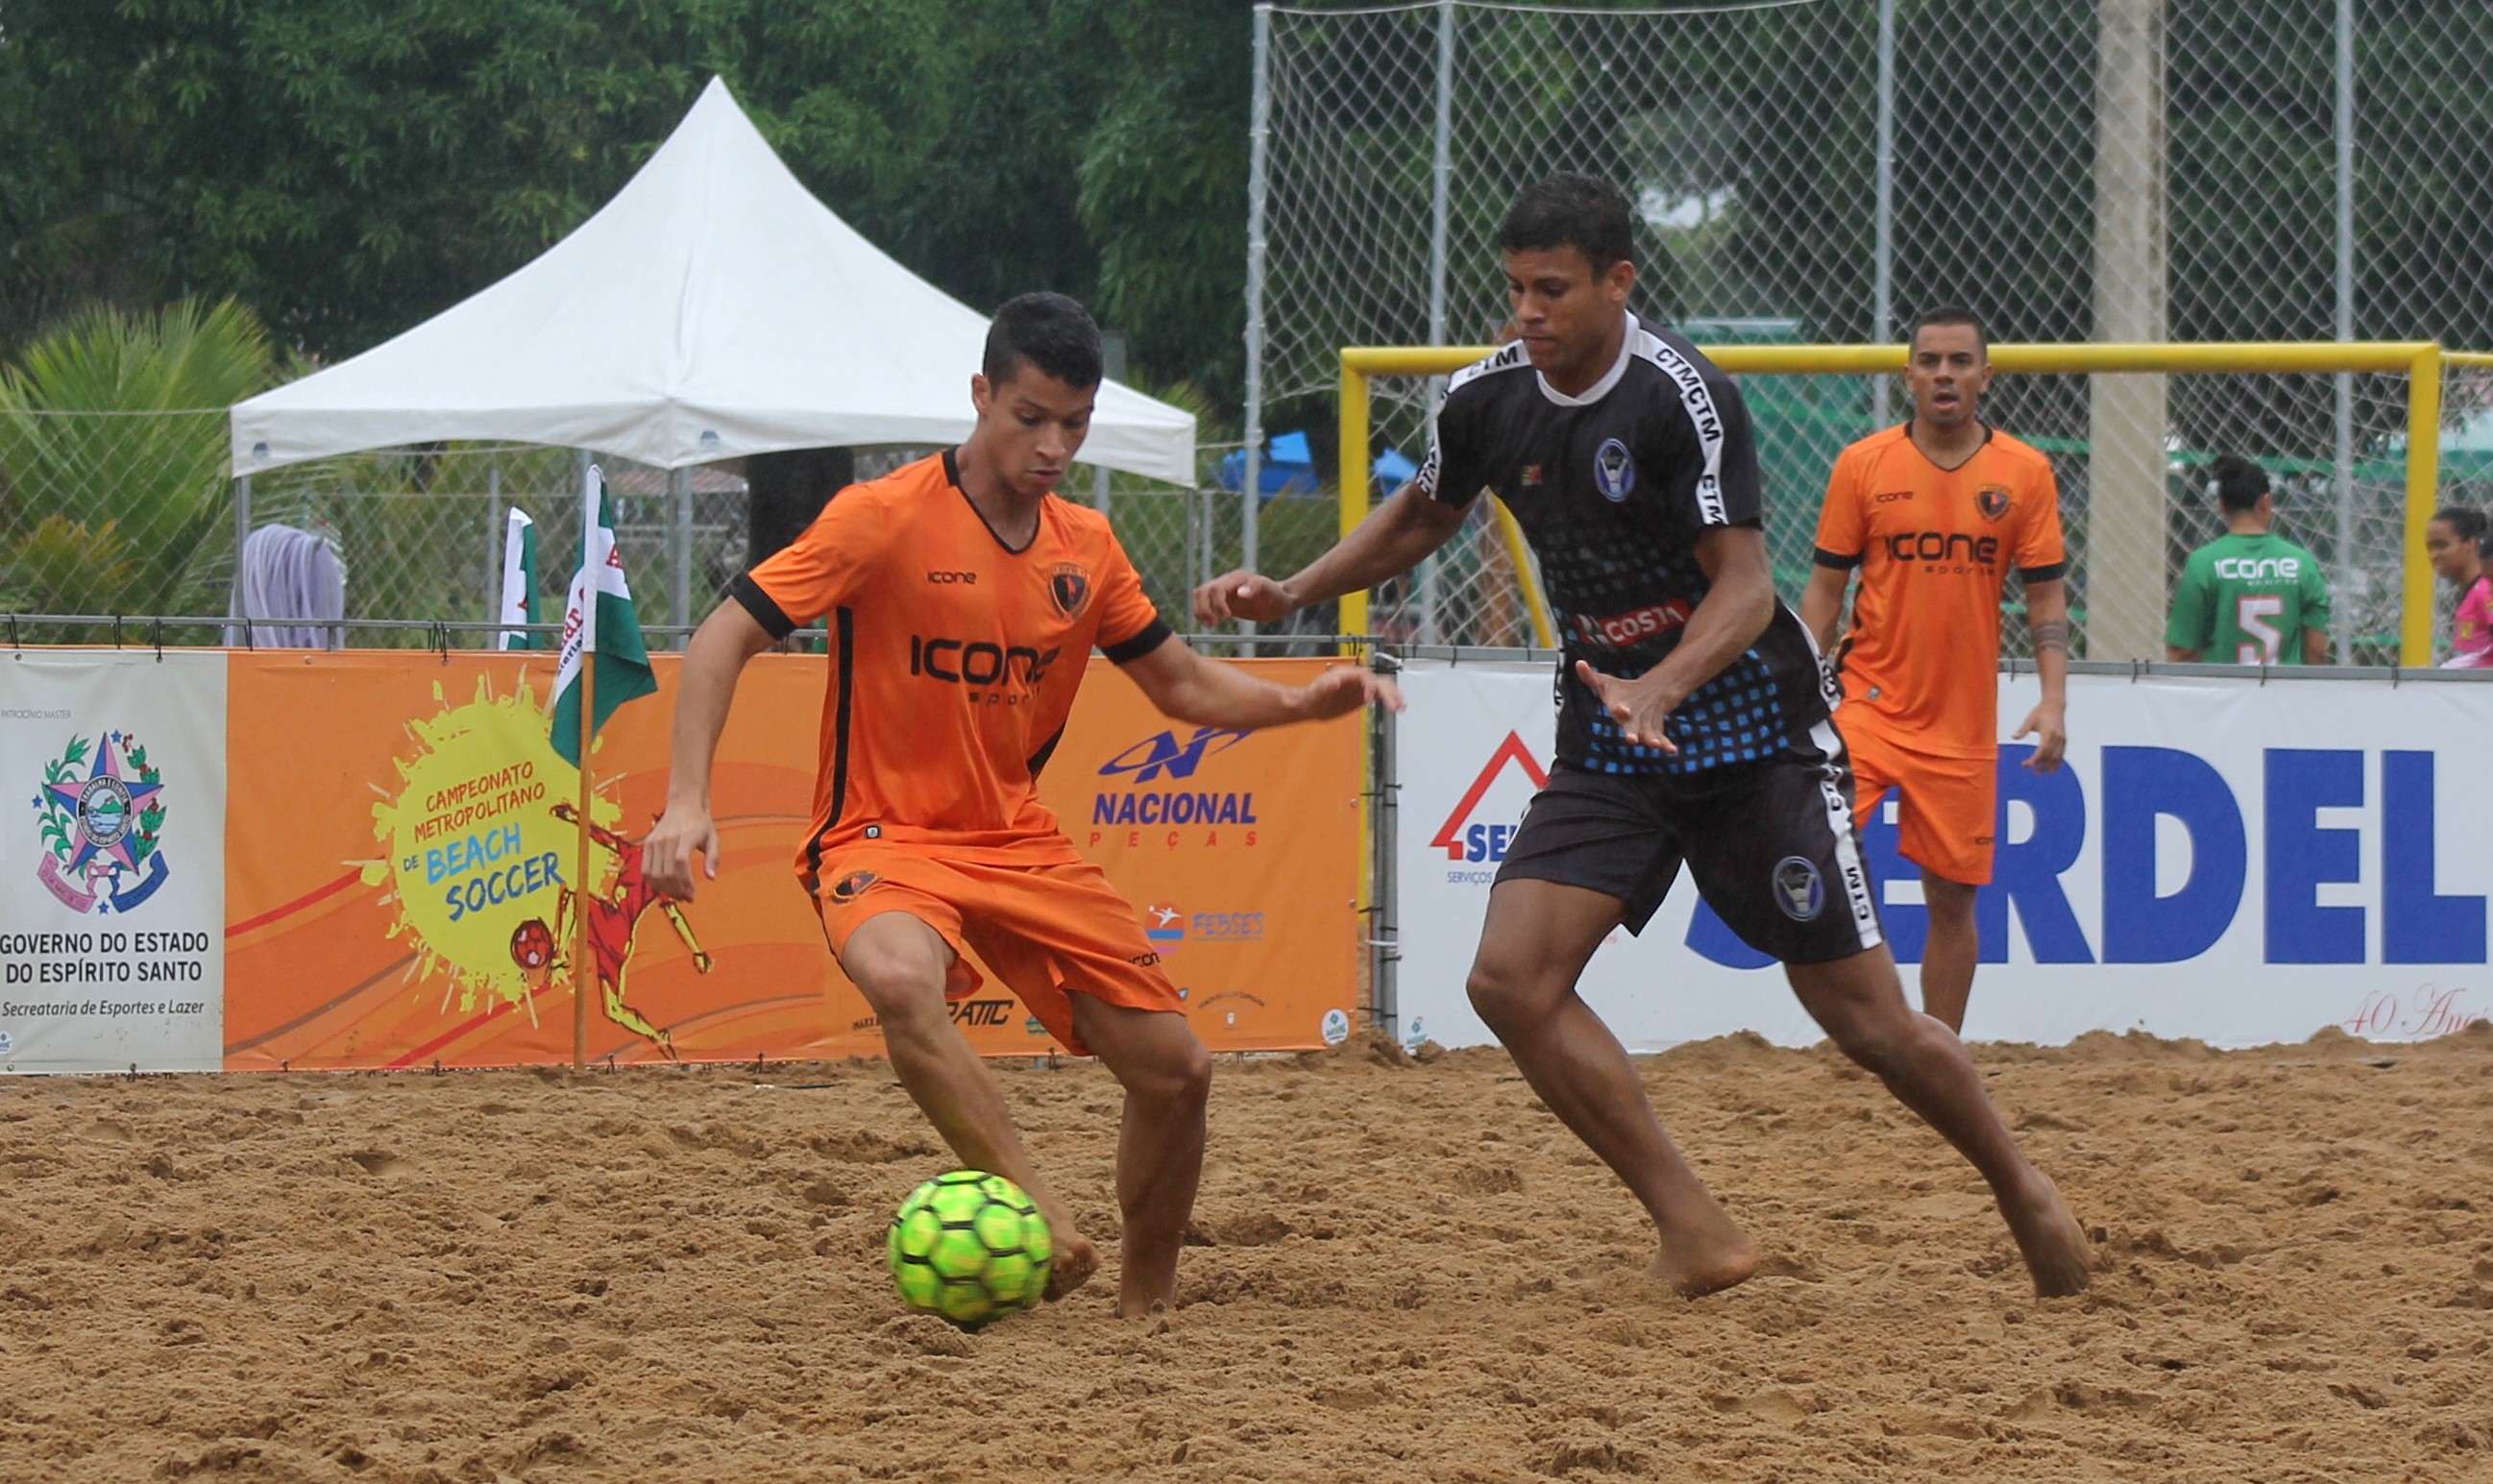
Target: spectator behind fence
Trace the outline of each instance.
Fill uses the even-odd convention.
[[[344,617],[345,571],[335,548],[319,535],[280,523],[254,529],[244,542],[232,591],[225,643],[236,647],[312,648],[343,648],[343,629],[336,622]]]
[[[2225,454],[2211,462],[2209,487],[2228,525],[2228,533],[2191,552],[2178,585],[2168,625],[2168,658],[2173,661],[2257,664],[2327,664],[2329,658],[2330,601],[2321,564],[2310,551],[2273,532],[2276,503],[2267,471],[2245,458]]]
[[[2452,621],[2450,653],[2443,668],[2493,668],[2493,562],[2486,549],[2489,519],[2484,512],[2453,505],[2440,510],[2426,525],[2426,549],[2437,575],[2458,585],[2460,597]]]

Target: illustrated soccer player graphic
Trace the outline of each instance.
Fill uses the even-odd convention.
[[[2037,739],[2026,766],[2041,774],[2058,769],[2064,753],[2067,643],[2066,566],[2055,476],[2046,456],[1982,422],[1979,405],[1991,380],[1986,332],[1969,311],[1948,306],[1919,315],[1910,328],[1906,381],[1914,406],[1910,422],[1860,440],[1839,455],[1821,510],[1813,576],[1802,597],[1801,618],[1820,647],[1834,653],[1844,694],[1836,721],[1850,755],[1862,813],[1875,811],[1889,788],[1898,790],[1900,852],[1920,869],[1929,927],[1920,975],[1924,1011],[1961,1031],[1978,960],[1977,894],[1992,876],[1998,753],[1997,705],[2001,597],[2012,568],[2022,583],[2042,697],[2015,735]],[[1848,634],[1839,649],[1833,636],[1854,572],[1861,583]]]
[[[709,806],[712,760],[742,666],[806,620],[828,616],[830,643],[813,821],[796,866],[842,968],[873,1007],[899,1081],[965,1166],[1012,1178],[1037,1202],[1056,1239],[1049,1298],[1076,1289],[1100,1261],[1065,1204],[1029,1160],[997,1083],[948,1020],[947,998],[966,998],[979,983],[974,949],[1063,1046],[1102,1059],[1126,1089],[1116,1179],[1123,1223],[1118,1312],[1131,1316],[1175,1301],[1178,1255],[1202,1167],[1211,1061],[1133,909],[1072,846],[1033,782],[1059,740],[1095,645],[1172,719],[1240,730],[1342,716],[1373,700],[1399,705],[1391,684],[1359,668],[1334,668],[1304,688],[1278,687],[1195,653],[1160,621],[1105,517],[1052,493],[1085,439],[1102,374],[1098,331],[1086,311],[1061,294],[1012,299],[997,312],[971,393],[976,423],[967,442],[835,495],[800,539],[745,573],[691,640],[680,673],[666,813],[645,841],[644,870],[659,891],[690,899],[696,853],[715,877],[719,844]]]
[[[1958,1147],[1987,1179],[2042,1294],[2070,1294],[2088,1285],[2091,1254],[2057,1189],[2023,1157],[1954,1035],[1906,1003],[1856,846],[1843,746],[1830,726],[1821,668],[1802,627],[1770,587],[1755,446],[1738,390],[1687,341],[1632,314],[1629,204],[1611,185],[1563,174],[1525,189],[1506,217],[1500,236],[1517,340],[1452,377],[1423,470],[1343,541],[1286,581],[1233,571],[1196,590],[1198,618],[1268,620],[1405,572],[1450,538],[1484,489],[1506,500],[1535,549],[1564,634],[1556,758],[1494,881],[1468,993],[1540,1098],[1631,1187],[1660,1230],[1652,1273],[1692,1297],[1751,1277],[1759,1252],[1689,1168],[1653,1113],[1631,1058],[1575,990],[1586,961],[1613,928],[1642,929],[1686,862],[1707,901],[1746,941],[1783,961],[1800,1001],[1840,1046]]]

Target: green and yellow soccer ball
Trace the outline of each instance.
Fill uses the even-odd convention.
[[[901,1297],[910,1309],[938,1315],[968,1330],[1006,1315],[1039,1304],[1052,1263],[1053,1248],[1049,1227],[1026,1193],[1008,1178],[967,1169],[942,1174],[917,1186],[900,1205],[888,1230],[886,1255]]]

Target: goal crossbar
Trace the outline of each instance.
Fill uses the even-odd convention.
[[[2493,353],[2447,352],[2436,341],[2132,342],[1997,343],[1989,347],[1990,364],[2000,372],[2038,374],[2136,373],[2392,373],[2409,377],[2399,648],[2401,666],[2429,666],[2434,579],[2419,537],[2437,506],[2443,371],[2446,366],[2493,367]],[[1493,352],[1494,346],[1351,346],[1340,351],[1340,531],[1345,536],[1367,517],[1372,500],[1369,382],[1373,377],[1446,375]],[[1903,372],[1907,363],[1905,344],[1745,345],[1700,347],[1725,371],[1735,374],[1875,374]],[[1344,634],[1365,634],[1369,626],[1367,592],[1342,597],[1339,629]],[[1541,643],[1549,643],[1544,601],[1526,564],[1517,563]],[[1519,540],[1502,505],[1497,508],[1502,533],[1511,546]]]

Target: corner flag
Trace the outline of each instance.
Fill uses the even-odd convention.
[[[593,716],[586,731],[589,739],[622,702],[657,690],[611,523],[602,470],[592,464],[585,480],[583,565],[572,579],[567,600],[554,707],[552,741],[558,754],[578,767],[585,752],[581,711],[585,659],[594,683]]]
[[[553,647],[549,637],[518,626],[539,623],[540,596],[536,534],[531,518],[515,506],[508,508],[503,551],[500,606],[496,615],[498,622],[515,626],[501,631],[497,647],[502,650],[539,650]]]

